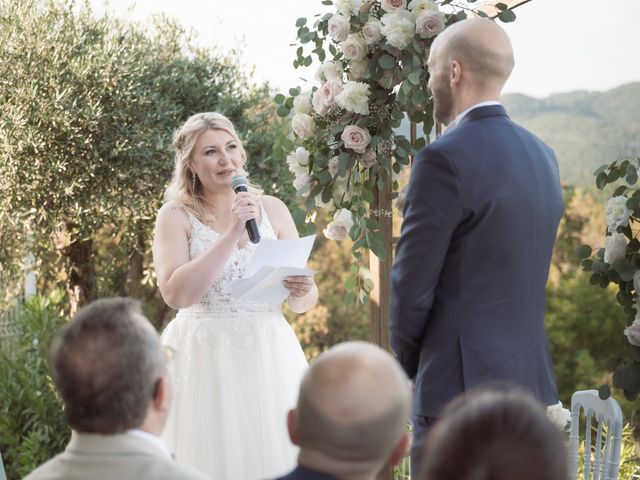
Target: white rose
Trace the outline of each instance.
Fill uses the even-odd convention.
[[[362,0],[336,0],[335,4],[340,14],[348,17],[353,14],[357,14],[358,13],[362,3]]]
[[[311,180],[311,176],[307,173],[302,173],[304,174],[296,175],[296,176],[294,180],[293,185],[296,190],[298,190],[305,186],[309,184]]]
[[[407,0],[381,0],[381,7],[387,12],[395,12],[401,10],[405,10],[407,5]]]
[[[328,22],[328,32],[330,37],[336,42],[341,42],[347,39],[349,33],[350,27],[349,20],[347,17],[338,14],[331,17]]]
[[[559,430],[564,431],[566,430],[571,421],[571,413],[568,409],[564,408],[561,402],[556,403],[558,404],[552,405],[547,407],[547,415],[550,420]]]
[[[620,233],[614,233],[605,238],[605,244],[604,261],[612,265],[617,261],[625,258],[627,243],[625,235]]]
[[[627,226],[629,223],[630,212],[626,205],[627,199],[625,196],[617,196],[610,198],[605,208],[606,216],[606,221],[609,232],[615,232],[619,226]]]
[[[361,60],[366,56],[367,52],[367,46],[364,39],[363,35],[355,34],[350,34],[346,40],[340,43],[340,47],[343,53],[344,57],[348,60]]]
[[[295,134],[303,140],[307,140],[314,134],[315,130],[315,122],[311,116],[307,114],[302,113],[294,115],[291,124]]]
[[[336,176],[339,170],[339,157],[337,156],[333,156],[328,162],[328,170],[333,178]]]
[[[415,22],[410,12],[406,11],[397,11],[399,12],[386,14],[381,18],[383,25],[382,32],[390,46],[400,49],[404,49],[410,42],[415,32]]]
[[[340,241],[344,240],[348,237],[348,233],[344,226],[339,225],[334,222],[330,222],[327,226],[323,231],[324,236],[331,240]]]
[[[367,115],[369,112],[369,85],[365,83],[352,81],[347,81],[343,89],[335,98],[336,103],[342,108],[349,111],[363,115]]]
[[[333,217],[333,222],[340,226],[344,227],[348,233],[350,231],[353,225],[353,217],[351,211],[343,208],[336,211]]]
[[[328,209],[333,207],[334,203],[332,198],[330,198],[328,202],[323,202],[322,198],[322,194],[318,194],[315,198],[315,203],[317,207],[322,208]]]
[[[438,6],[431,0],[412,0],[408,7],[411,12],[415,17],[419,16],[422,12],[432,10],[438,11]]]
[[[324,61],[317,70],[315,74],[315,78],[318,82],[322,83],[326,81],[330,81],[334,80],[338,81],[342,81],[343,75],[343,70],[341,64],[337,62],[328,61]]]
[[[446,21],[445,15],[439,11],[428,10],[418,16],[416,20],[416,33],[420,35],[423,38],[430,38],[434,37],[443,31],[445,27]]]
[[[359,60],[350,62],[349,67],[349,77],[353,80],[360,80],[368,77],[369,75],[368,63],[366,59],[362,59],[364,60]]]
[[[374,19],[366,22],[362,29],[362,33],[366,43],[370,45],[377,43],[382,39],[382,24],[378,19]]]
[[[310,153],[303,147],[298,147],[296,150],[287,156],[287,161],[290,171],[297,176],[298,175],[309,173],[308,172],[309,157]]]
[[[634,322],[629,326],[624,329],[624,335],[627,336],[629,343],[635,346],[640,346],[640,313],[637,313],[635,317]]]
[[[365,151],[365,153],[359,156],[358,159],[359,163],[365,168],[369,168],[375,164],[377,159],[377,155],[373,149],[370,148]]]
[[[371,140],[369,131],[354,125],[350,125],[344,128],[341,138],[344,143],[345,147],[353,150],[358,153],[364,153]]]
[[[315,93],[312,100],[313,108],[316,113],[323,115],[327,113],[336,102],[336,97],[343,91],[343,86],[341,82],[335,81],[328,81],[321,86]]]
[[[295,97],[293,103],[295,113],[309,114],[312,112],[311,99],[311,94],[307,92]]]

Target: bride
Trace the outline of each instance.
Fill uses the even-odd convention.
[[[257,479],[277,476],[294,467],[297,452],[287,439],[286,412],[295,405],[300,380],[307,364],[297,339],[282,314],[280,305],[236,300],[224,292],[227,284],[243,275],[256,247],[248,238],[245,227],[246,220],[255,218],[262,238],[292,239],[299,237],[291,215],[284,203],[273,196],[259,195],[257,190],[235,194],[231,186],[232,176],[244,173],[246,154],[231,121],[217,113],[201,113],[191,116],[175,135],[175,172],[165,194],[166,202],[158,213],[153,246],[153,255],[159,288],[165,302],[179,312],[162,333],[162,342],[174,352],[171,366],[174,387],[173,408],[162,436],[178,460],[196,467],[216,479]],[[316,304],[318,291],[311,277],[288,277],[283,283],[290,292],[287,302],[294,311],[302,313]]]

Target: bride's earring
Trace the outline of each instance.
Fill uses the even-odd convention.
[[[193,180],[192,189],[195,194],[196,186],[196,177],[197,179],[195,172],[192,171],[192,178]]]

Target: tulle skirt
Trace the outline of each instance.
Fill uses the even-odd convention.
[[[272,309],[243,313],[219,311],[197,306],[182,310],[162,333],[162,343],[174,350],[170,364],[173,392],[173,404],[163,435],[164,440],[179,461],[191,465],[218,480],[255,480],[279,476],[291,470],[296,464],[297,450],[289,440],[286,425],[287,411],[295,406],[301,378],[307,366],[302,350],[291,328],[277,306]]]

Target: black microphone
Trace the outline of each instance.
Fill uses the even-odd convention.
[[[249,238],[252,243],[258,243],[260,240],[260,235],[257,224],[255,219],[251,219],[246,222],[246,228]],[[232,179],[232,187],[235,193],[244,192],[248,192],[248,183],[247,178],[241,175],[235,175]]]

